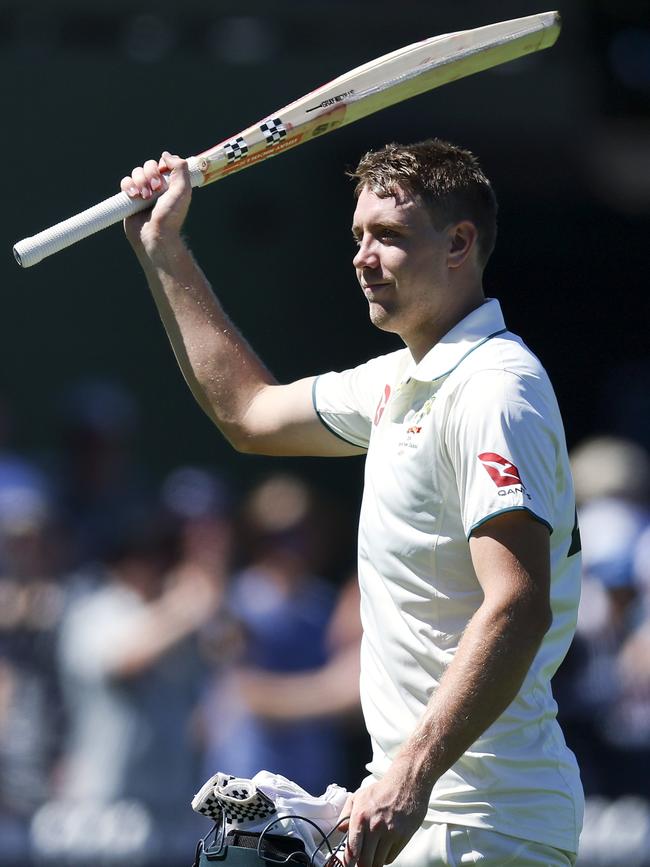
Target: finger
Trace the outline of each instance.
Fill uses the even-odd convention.
[[[357,856],[357,864],[361,867],[370,867],[374,864],[375,854],[381,839],[379,832],[373,832],[367,831],[363,836],[361,850]]]
[[[120,181],[120,186],[121,190],[131,197],[135,197],[139,195],[139,191],[135,184],[130,176],[126,176]]]
[[[340,818],[337,823],[335,827],[337,831],[343,832],[347,831],[349,827],[350,815],[344,815],[342,813]]]
[[[153,192],[160,189],[162,184],[161,175],[159,169],[157,160],[150,159],[145,162],[143,168],[144,174],[149,186]]]
[[[168,151],[164,151],[161,157],[160,162],[164,164],[169,170],[183,166],[187,162],[183,158],[176,154],[172,154]]]
[[[385,860],[384,864],[389,864],[393,862],[403,850],[406,844],[405,842],[401,842],[403,843],[393,844]]]
[[[151,197],[152,193],[151,187],[149,186],[143,167],[139,166],[133,168],[131,175],[133,182],[142,198],[146,199]]]
[[[339,816],[339,820],[336,826],[338,830],[347,831],[349,827],[349,822],[353,807],[354,797],[351,793],[347,798],[346,802]]]
[[[345,849],[343,855],[343,859],[344,867],[354,867],[357,863],[362,849],[363,841],[363,829],[352,817],[349,829]]]
[[[394,848],[393,843],[389,838],[383,838],[385,839],[380,839],[377,845],[371,867],[384,867],[385,864],[389,863],[389,857],[392,850]]]

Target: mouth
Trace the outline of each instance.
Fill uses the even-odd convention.
[[[388,287],[392,285],[388,282],[378,283],[364,283],[360,284],[364,294],[368,300],[373,300],[375,295],[383,289]]]

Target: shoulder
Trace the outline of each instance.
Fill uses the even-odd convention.
[[[471,395],[473,399],[489,400],[495,390],[505,394],[512,395],[526,393],[555,401],[553,389],[547,373],[540,360],[528,347],[520,337],[510,332],[506,331],[485,341],[466,357],[450,374],[447,379],[447,392],[451,393]]]
[[[374,357],[350,369],[348,372],[362,374],[371,378],[384,379],[400,375],[408,367],[411,357],[407,349],[403,348],[393,352]]]
[[[548,380],[548,376],[540,360],[517,334],[505,331],[486,340],[464,359],[463,363],[456,368],[460,379],[471,376],[478,372],[490,370],[502,370],[524,377],[530,377]]]
[[[555,394],[547,373],[537,357],[518,336],[507,331],[485,342],[469,355],[448,377],[445,386],[449,422],[454,416],[458,424],[475,424],[477,419],[500,418],[508,425],[527,421],[559,432],[562,428],[560,413]]]
[[[352,406],[364,407],[366,413],[370,411],[370,403],[377,400],[377,395],[383,392],[386,386],[392,388],[394,384],[400,381],[409,365],[410,355],[406,348],[390,353],[375,357],[357,366],[341,371],[332,371],[316,377],[313,386],[313,399],[318,412],[327,408],[333,399],[337,404],[342,398]]]

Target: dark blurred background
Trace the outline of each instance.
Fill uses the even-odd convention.
[[[16,267],[11,244],[111,194],[131,167],[167,149],[187,155],[201,151],[338,74],[393,49],[430,36],[545,10],[527,0],[411,2],[197,2],[0,2],[1,139],[4,164],[0,275],[4,298],[0,335],[0,501],[5,493],[7,526],[0,556],[5,574],[4,679],[0,665],[0,731],[8,726],[23,664],[49,689],[62,692],[60,628],[74,607],[106,586],[100,572],[135,550],[143,563],[155,527],[143,528],[134,515],[153,500],[164,510],[177,546],[167,564],[154,564],[161,576],[173,564],[174,586],[138,595],[148,618],[150,601],[198,592],[177,580],[179,562],[200,560],[199,573],[236,590],[201,590],[209,617],[190,612],[178,630],[178,646],[147,650],[164,675],[167,654],[207,631],[229,636],[228,607],[241,614],[250,569],[262,562],[272,575],[316,574],[326,584],[328,623],[321,623],[324,650],[304,670],[321,671],[354,637],[354,623],[336,627],[336,609],[347,610],[363,461],[274,460],[232,453],[194,403],[176,366],[141,275],[118,226],[27,270]],[[368,148],[437,135],[469,147],[479,156],[500,200],[500,238],[486,277],[486,293],[500,297],[508,322],[542,359],[556,387],[571,449],[603,434],[611,451],[588,453],[586,478],[600,477],[604,463],[620,470],[607,487],[587,487],[583,502],[602,501],[609,530],[612,500],[633,528],[618,546],[615,574],[592,569],[601,632],[585,627],[584,655],[573,653],[564,687],[570,698],[578,681],[593,699],[592,676],[607,682],[597,712],[621,706],[612,686],[626,641],[645,629],[647,561],[638,544],[648,523],[644,468],[650,441],[650,352],[648,348],[650,233],[650,8],[647,0],[565,0],[562,34],[555,48],[418,97],[196,193],[187,228],[192,247],[235,321],[281,381],[351,365],[396,347],[393,337],[373,331],[350,264],[351,184],[344,174]],[[53,735],[49,717],[34,741],[44,751],[40,776],[24,777],[35,748],[24,744],[21,772],[5,756],[5,789],[15,791],[10,773],[22,773],[26,794],[17,806],[6,796],[3,864],[24,856],[74,861],[74,840],[65,852],[48,850],[51,829],[64,827],[61,815],[41,812],[62,790],[74,698],[51,698],[60,710]],[[629,780],[616,752],[608,757],[616,785],[589,774],[590,811],[582,864],[622,863],[619,836],[635,840],[625,863],[646,863],[650,828],[650,778]],[[329,541],[327,557],[308,532],[298,547],[280,530],[282,557],[250,542],[269,533],[243,519],[268,474],[286,474],[320,504],[316,523]],[[210,519],[227,516],[233,539],[216,551],[179,555],[187,505],[170,515],[162,490],[180,466],[198,471],[188,489],[213,490],[197,496]],[[349,696],[342,695],[330,677],[332,707],[340,702],[348,757],[340,781],[355,786],[364,747]],[[608,735],[584,729],[595,708],[585,704],[566,710],[568,738],[596,766]],[[22,590],[36,575],[47,579],[49,621],[36,629]],[[592,658],[612,609],[621,617],[604,662]],[[251,620],[235,624],[245,660],[257,647]],[[17,714],[46,714],[51,700],[29,697]],[[631,765],[650,770],[644,739]],[[265,663],[257,654],[256,666],[287,674],[286,662]],[[636,836],[620,831],[621,816],[633,817]],[[0,754],[10,756],[15,737],[9,733]],[[615,827],[619,855],[606,854]],[[34,629],[46,642],[34,656]],[[133,840],[148,839],[135,819]],[[213,674],[212,657],[201,649],[202,662]],[[648,677],[634,693],[649,695]],[[41,678],[47,659],[55,670]],[[278,709],[256,708],[266,718]]]

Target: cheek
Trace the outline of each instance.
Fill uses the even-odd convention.
[[[423,279],[434,277],[439,278],[445,271],[446,260],[441,251],[433,247],[425,250],[413,261],[413,271],[417,273]]]

